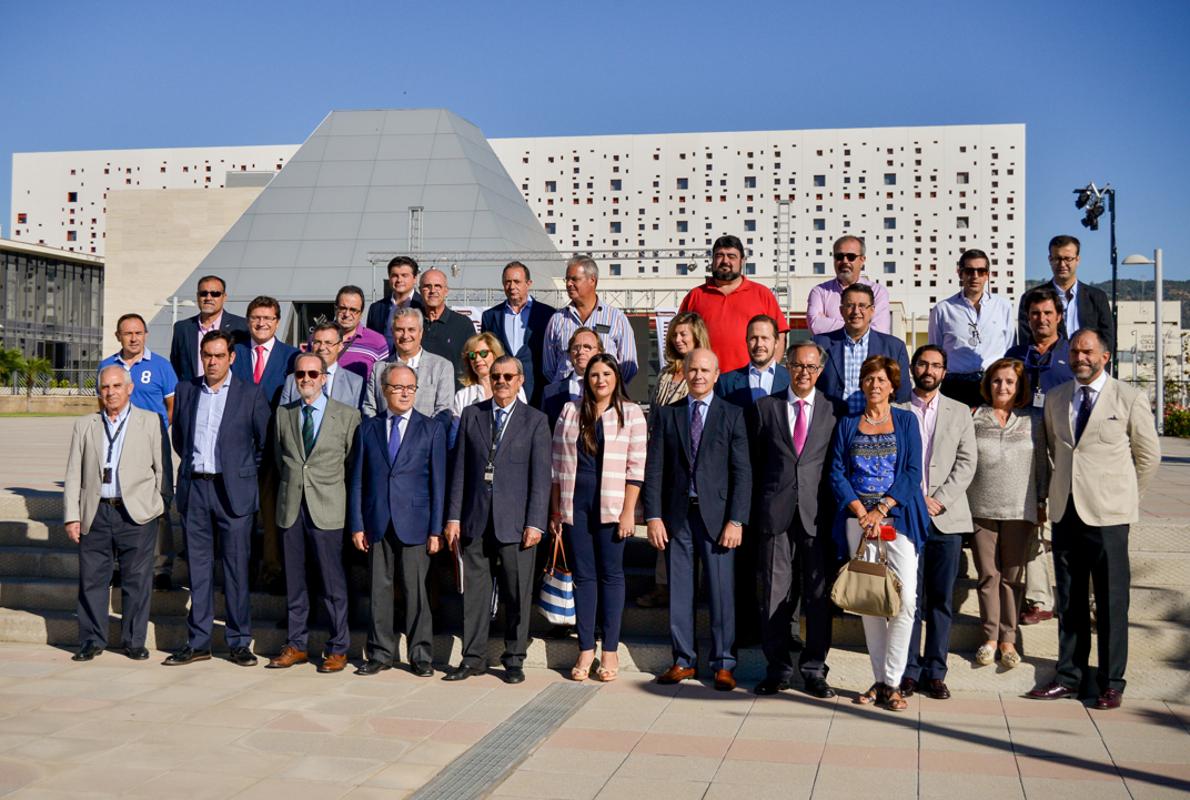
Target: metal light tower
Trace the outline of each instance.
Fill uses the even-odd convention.
[[[1099,190],[1093,181],[1085,187],[1072,190],[1076,195],[1075,205],[1077,209],[1085,209],[1084,217],[1081,221],[1082,225],[1092,231],[1098,231],[1098,221],[1104,212],[1104,201],[1106,197],[1110,229],[1111,291],[1112,325],[1112,340],[1116,343],[1111,354],[1112,375],[1116,374],[1118,366],[1118,334],[1117,277],[1118,269],[1116,235],[1116,190],[1108,184]],[[1069,331],[1070,336],[1075,332]]]

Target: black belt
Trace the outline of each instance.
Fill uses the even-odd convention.
[[[122,499],[118,497],[112,498],[107,498],[101,497],[99,500],[100,503],[108,505],[119,508],[124,506]]]
[[[955,372],[947,373],[946,377],[956,380],[967,381],[981,381],[984,375],[984,371],[980,370],[981,371],[969,372]]]
[[[220,473],[199,473],[195,472],[191,474],[191,478],[197,480],[215,481],[220,475]]]

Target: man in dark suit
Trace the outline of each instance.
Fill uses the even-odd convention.
[[[398,573],[404,602],[404,625],[411,672],[420,677],[432,677],[432,622],[427,587],[430,557],[441,549],[446,477],[446,427],[413,409],[419,380],[411,367],[397,363],[387,363],[380,373],[386,404],[385,412],[365,419],[360,426],[348,486],[348,526],[355,548],[369,554],[371,611],[366,662],[355,673],[370,676],[392,667],[397,652],[393,623],[394,575]]]
[[[367,312],[366,327],[384,336],[391,354],[394,346],[392,328],[392,319],[396,309],[409,307],[424,311],[424,304],[420,295],[415,288],[419,266],[413,258],[405,256],[398,256],[391,259],[387,267],[388,284],[383,298],[372,303]]]
[[[235,358],[232,335],[216,329],[203,336],[202,349],[204,377],[177,384],[172,441],[180,460],[176,501],[182,518],[190,573],[191,603],[188,618],[188,644],[165,660],[165,665],[182,665],[210,658],[214,605],[214,564],[217,537],[222,554],[226,611],[226,638],[233,664],[253,667],[257,660],[250,650],[251,628],[248,579],[250,539],[254,514],[259,508],[258,469],[267,437],[270,414],[268,404],[256,385],[233,378],[230,372]]]
[[[429,269],[420,274],[419,285],[423,303],[424,329],[422,345],[427,352],[440,356],[450,362],[454,372],[453,392],[462,388],[461,377],[463,373],[463,348],[466,341],[477,333],[470,318],[448,307],[446,303],[450,291],[446,273],[438,269]]]
[[[494,333],[506,353],[520,360],[524,368],[524,391],[531,407],[541,408],[542,396],[547,384],[544,372],[543,354],[546,326],[557,309],[531,296],[532,281],[529,268],[517,260],[506,265],[502,273],[502,283],[506,301],[484,311],[481,318],[481,331]]]
[[[746,339],[750,361],[748,365],[721,375],[715,386],[715,394],[742,408],[748,408],[764,396],[783,393],[791,383],[788,370],[779,363],[777,322],[770,316],[762,314],[754,317],[749,321],[746,330]]]
[[[840,310],[844,320],[844,327],[826,334],[815,335],[812,340],[826,352],[826,361],[819,375],[816,388],[834,402],[842,403],[849,413],[859,413],[865,407],[865,399],[859,387],[859,373],[864,359],[874,355],[883,355],[896,360],[904,375],[910,374],[906,344],[897,337],[881,333],[871,328],[874,305],[874,296],[871,288],[863,284],[853,282],[842,294]],[[909,402],[911,391],[909,381],[903,381],[895,396],[896,402]]]
[[[551,482],[551,439],[544,414],[516,400],[524,380],[522,363],[513,356],[503,355],[491,367],[492,398],[465,408],[462,414],[453,462],[445,537],[453,552],[461,548],[464,605],[462,663],[446,673],[444,680],[457,681],[486,672],[492,577],[498,575],[505,611],[504,680],[509,683],[524,682],[523,666],[528,641],[534,566],[534,549],[547,525]]]
[[[806,617],[806,639],[798,664],[806,692],[822,699],[836,695],[827,682],[826,658],[832,639],[832,616],[829,590],[834,572],[834,544],[830,533],[835,510],[828,479],[830,441],[841,409],[821,392],[815,390],[815,381],[823,366],[823,351],[816,343],[805,341],[793,345],[787,355],[792,384],[784,393],[759,399],[750,420],[755,492],[749,532],[759,540],[758,580],[762,593],[762,643],[767,662],[766,678],[757,685],[755,693],[768,696],[790,687],[794,668],[790,650],[791,623],[800,598],[791,596],[791,587],[799,582],[794,570],[800,562],[801,605]]]
[[[738,407],[714,397],[713,389],[718,375],[718,360],[712,350],[696,347],[684,359],[684,373],[689,392],[688,397],[652,411],[657,415],[651,426],[646,464],[645,511],[650,544],[666,554],[670,591],[670,629],[675,663],[657,679],[660,684],[673,684],[694,676],[696,671],[695,606],[697,566],[701,561],[710,592],[712,650],[709,660],[716,690],[729,691],[737,686],[733,673],[735,665],[734,549],[739,546],[749,514],[752,475],[744,414]]]
[[[213,330],[219,330],[232,334],[234,343],[246,342],[248,338],[248,326],[244,318],[223,310],[227,296],[225,282],[219,276],[209,275],[198,279],[197,300],[199,312],[196,316],[180,320],[174,324],[170,361],[179,382],[186,382],[204,374],[200,361],[200,341],[205,334]]]
[[[1075,236],[1057,235],[1050,240],[1048,249],[1050,266],[1052,273],[1052,286],[1058,294],[1061,306],[1062,317],[1058,332],[1060,337],[1068,339],[1079,329],[1086,328],[1095,330],[1106,340],[1109,352],[1115,352],[1115,333],[1110,304],[1106,293],[1099,288],[1079,282],[1077,276],[1080,259],[1080,242]],[[1032,342],[1026,294],[1021,299],[1018,314],[1018,344]]]
[[[570,402],[581,399],[585,372],[588,363],[593,356],[604,352],[601,339],[593,329],[580,327],[575,330],[570,339],[567,352],[574,369],[568,376],[547,385],[542,395],[542,409],[547,416],[551,433],[554,429],[565,405]]]

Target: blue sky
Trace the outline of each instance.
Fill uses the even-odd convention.
[[[692,2],[513,3],[287,2],[23,2],[0,1],[0,46],[5,120],[0,126],[0,218],[9,229],[11,153],[41,150],[300,143],[330,108],[448,106],[494,137],[719,130],[746,130],[1020,122],[1027,125],[1027,270],[1030,277],[1047,274],[1045,243],[1054,232],[1073,232],[1084,241],[1081,277],[1096,280],[1109,276],[1107,216],[1097,234],[1083,231],[1070,190],[1093,180],[1119,189],[1119,256],[1164,247],[1166,277],[1190,279],[1190,2],[1007,1],[997,2],[706,3]],[[1121,267],[1121,276],[1148,277],[1152,271]]]

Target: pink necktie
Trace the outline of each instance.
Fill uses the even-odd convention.
[[[265,365],[265,347],[259,344],[256,348],[256,363],[254,369],[254,375],[253,377],[254,383],[259,384],[261,381]]]
[[[796,402],[797,408],[797,413],[794,425],[793,440],[796,453],[800,456],[803,450],[807,434],[805,414],[805,402],[799,398]]]

